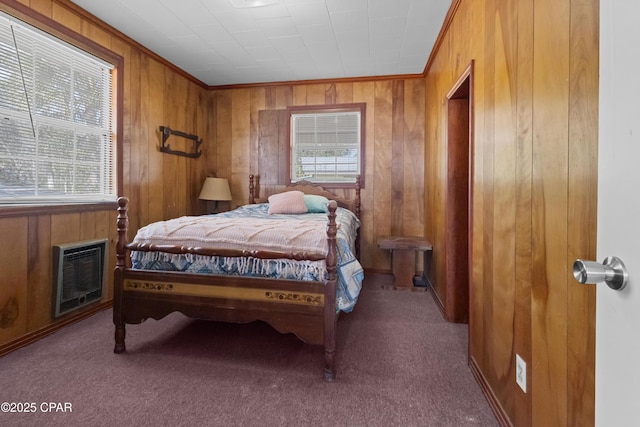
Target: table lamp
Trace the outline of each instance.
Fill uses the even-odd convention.
[[[224,178],[207,177],[202,187],[202,188],[198,199],[215,201],[215,206],[214,213],[217,213],[218,209],[218,201],[228,201],[232,200],[228,180]]]

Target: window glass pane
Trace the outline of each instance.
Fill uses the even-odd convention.
[[[291,181],[295,182],[304,179],[314,182],[335,183],[353,183],[360,173],[361,163],[361,112],[357,111],[326,112],[310,113],[292,113]]]
[[[116,199],[113,160],[115,137],[112,131],[111,115],[112,89],[111,65],[7,15],[0,13],[0,203],[49,203],[111,201]]]

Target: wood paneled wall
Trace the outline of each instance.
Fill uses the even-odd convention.
[[[125,37],[99,22],[67,0],[23,0],[19,3],[8,0],[1,7],[9,13],[22,6],[53,20],[61,26],[72,30],[111,50],[124,58],[124,75],[123,148],[123,194],[131,199],[130,231],[152,221],[187,214],[204,212],[205,205],[196,199],[205,176],[216,171],[212,167],[214,153],[206,152],[199,160],[159,153],[160,137],[158,128],[162,125],[201,136],[206,143],[205,150],[213,150],[212,126],[213,96],[204,85],[185,76]],[[40,213],[8,216],[0,210],[0,235],[4,239],[0,249],[0,299],[15,301],[11,312],[0,324],[0,346],[52,325],[52,245],[98,238],[111,238],[110,255],[115,254],[115,233],[116,213],[114,209],[91,211],[74,211],[54,214]],[[107,299],[111,299],[115,256],[111,256],[109,286]]]
[[[597,164],[598,46],[598,0],[488,0],[483,2],[463,0],[453,2],[457,9],[426,75],[425,236],[434,242],[434,262],[431,279],[439,293],[443,292],[445,265],[444,230],[446,210],[447,119],[443,99],[470,62],[474,59],[472,168],[470,338],[470,364],[505,422],[521,426],[594,425],[595,288],[580,285],[572,278],[571,265],[576,258],[595,259]],[[527,394],[520,391],[515,381],[515,354],[519,354],[527,363]]]
[[[424,178],[424,123],[425,87],[423,78],[411,78],[368,81],[280,85],[260,87],[215,90],[215,141],[211,149],[216,150],[215,167],[219,176],[230,179],[234,206],[244,204],[248,199],[248,174],[260,175],[261,195],[268,193],[286,183],[286,152],[278,149],[276,129],[283,130],[283,117],[277,112],[289,106],[359,103],[366,103],[365,187],[362,192],[361,262],[366,269],[390,271],[390,254],[377,248],[378,237],[391,234],[423,236],[424,226],[423,182]],[[260,126],[261,119],[273,121],[275,125],[268,127]],[[351,190],[343,190],[345,196],[352,196]]]

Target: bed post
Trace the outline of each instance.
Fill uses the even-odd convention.
[[[249,178],[249,204],[254,204],[255,202],[255,196],[254,192],[255,190],[254,179],[254,175],[250,173]]]
[[[355,181],[355,201],[354,212],[357,218],[360,219],[361,209],[361,179],[360,175],[357,175]],[[356,258],[360,260],[360,228],[358,228],[355,243]]]
[[[127,240],[128,218],[127,213],[129,200],[125,197],[119,197],[117,201],[118,205],[116,253],[117,261],[114,276],[114,297],[113,320],[115,327],[115,342],[114,353],[121,353],[125,351],[125,324],[123,316],[123,277],[126,266],[126,250]]]
[[[334,200],[329,202],[328,209],[327,239],[328,245],[326,261],[327,277],[327,281],[325,285],[324,330],[325,366],[324,372],[325,380],[332,381],[336,379],[335,357],[336,349],[336,323],[337,319],[336,308],[336,293],[337,275],[336,271],[337,259],[337,249],[336,236],[337,232],[336,217],[337,204]]]
[[[357,175],[355,181],[355,203],[354,212],[357,218],[360,219],[361,203],[361,199],[360,201],[361,195],[360,196],[361,191],[361,185],[360,183],[361,179],[360,175]]]

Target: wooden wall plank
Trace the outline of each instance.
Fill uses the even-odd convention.
[[[155,127],[156,123],[150,122],[151,118],[149,108],[152,98],[152,85],[154,81],[149,75],[150,69],[149,58],[134,51],[130,55],[131,66],[130,78],[131,92],[137,95],[131,104],[129,117],[131,123],[139,124],[131,129],[130,156],[129,168],[130,172],[128,181],[130,190],[126,194],[133,202],[134,208],[129,217],[130,225],[134,230],[144,225],[151,212],[151,195],[147,181],[150,174],[150,164],[151,158],[149,154],[150,147],[149,142],[154,140],[156,135]]]
[[[155,60],[149,58],[146,71],[140,78],[147,78],[149,83],[149,96],[148,103],[143,105],[147,113],[147,139],[139,142],[144,145],[148,163],[148,175],[146,180],[138,184],[147,187],[148,194],[147,217],[138,224],[133,224],[140,227],[152,222],[167,219],[164,215],[164,208],[165,202],[163,189],[165,182],[169,183],[172,178],[165,174],[163,167],[163,154],[159,150],[161,139],[159,127],[164,121],[164,103],[159,101],[158,97],[170,96],[165,89],[165,67]],[[138,206],[133,204],[132,208]]]
[[[29,4],[31,9],[49,18],[52,18],[53,12],[53,3],[49,0],[30,0],[24,4]]]
[[[325,85],[325,97],[324,104],[330,105],[331,104],[336,104],[337,102],[336,84],[334,83],[330,83]]]
[[[485,331],[493,331],[494,327],[493,320],[493,293],[497,291],[493,285],[497,279],[494,275],[494,253],[493,249],[495,244],[494,235],[494,192],[495,114],[495,78],[485,78],[483,82],[485,96],[483,105],[478,107],[483,110],[484,132],[482,139],[482,144],[478,144],[477,148],[483,151],[483,158],[482,171],[483,171],[481,196],[483,201],[483,211],[478,214],[484,215],[483,230],[483,256],[476,261],[483,263],[483,275],[482,282],[488,285],[483,290],[483,297],[482,306],[484,327]],[[496,75],[495,49],[494,34],[496,22],[496,0],[488,0],[486,4],[485,25],[486,31],[484,60],[486,64],[485,71],[488,76]],[[482,359],[485,365],[485,374],[489,382],[498,389],[498,372],[501,368],[496,366],[495,358],[499,357],[494,352],[495,347],[490,340],[494,340],[493,334],[485,334],[485,344],[482,348]],[[475,229],[471,236],[475,238]]]
[[[375,125],[373,139],[375,154],[373,167],[375,171],[392,170],[393,160],[393,81],[377,81],[374,85],[374,92],[375,96],[373,118]],[[377,232],[379,236],[390,235],[397,226],[393,222],[392,175],[379,173],[375,175],[373,180],[375,189],[373,209]],[[371,265],[389,265],[389,254],[377,250],[372,255]],[[377,222],[382,218],[392,218],[390,220]]]
[[[163,153],[162,156],[161,170],[164,178],[175,184],[173,185],[162,185],[162,192],[163,197],[162,214],[162,218],[173,218],[178,216],[179,210],[177,204],[177,199],[181,191],[178,185],[179,166],[178,164],[180,160],[177,156]],[[163,116],[160,123],[173,129],[184,131],[179,123],[179,119],[173,115],[176,105],[171,97],[165,96],[163,99]],[[170,91],[176,90],[175,81],[176,77],[170,74],[164,76],[166,85]],[[184,141],[174,137],[171,142],[173,149],[180,150],[184,148]],[[171,116],[171,120],[167,119]],[[160,135],[158,141],[160,141]]]
[[[81,33],[82,29],[82,25],[83,21],[81,17],[72,12],[62,5],[54,2],[53,1],[52,14],[51,18],[77,33]]]
[[[532,425],[567,425],[567,380],[559,382],[557,378],[567,378],[567,277],[568,271],[567,248],[567,235],[568,119],[569,44],[570,12],[569,1],[556,1],[542,0],[534,3],[534,67],[533,71],[534,109],[533,132],[533,250],[532,305],[532,363],[536,368],[532,373],[532,391],[537,397],[532,403]],[[562,99],[566,102],[549,103],[550,99]],[[554,13],[548,13],[553,8]]]
[[[12,217],[8,218],[0,218],[0,233],[3,237],[3,242],[11,242],[11,244],[0,245],[0,270],[2,274],[0,289],[0,342],[6,342],[17,338],[27,333],[28,317],[28,288],[27,284],[28,278],[28,252],[26,235],[28,235],[28,221],[26,217]]]
[[[97,238],[96,224],[97,214],[95,211],[90,211],[86,212],[80,212],[79,235],[79,240],[83,241],[86,240],[92,240]]]
[[[251,123],[256,120],[252,117],[252,94],[250,89],[241,89],[232,93],[232,132],[231,137],[234,142],[232,146],[232,163],[230,173],[233,175],[218,175],[222,177],[229,179],[233,186],[232,198],[234,197],[235,204],[240,205],[245,204],[248,199],[248,192],[247,188],[248,176],[251,169],[252,133],[252,124],[258,125],[258,122]]]
[[[289,155],[290,145],[288,128],[289,124],[289,113],[285,110],[278,110],[277,120],[278,124],[278,162],[276,168],[278,175],[278,184],[283,185],[288,184],[290,177],[288,173],[289,168],[288,164],[289,160]]]
[[[361,227],[360,231],[361,247],[361,261],[366,268],[373,268],[373,264],[368,264],[380,250],[377,246],[377,242],[378,232],[375,226],[374,208],[375,182],[376,169],[370,165],[375,165],[375,140],[374,136],[375,132],[375,82],[359,82],[353,84],[353,102],[364,102],[366,105],[366,113],[367,119],[365,125],[366,140],[365,141],[365,169],[363,173],[365,180],[365,188],[361,190]],[[390,263],[387,268],[391,268]]]
[[[495,140],[493,156],[494,170],[493,212],[498,213],[493,216],[493,240],[501,243],[493,245],[493,264],[491,268],[494,275],[507,283],[500,291],[492,293],[492,305],[493,346],[491,350],[498,386],[500,400],[508,413],[515,413],[515,397],[517,392],[515,381],[515,356],[513,327],[515,315],[515,254],[516,194],[517,182],[516,175],[517,147],[516,143],[517,95],[517,6],[510,2],[496,3],[494,39],[494,50],[495,69],[499,77],[495,79],[494,89],[495,115],[494,120],[495,128],[493,132]]]
[[[250,174],[258,174],[260,170],[260,146],[259,133],[260,129],[259,116],[259,112],[266,109],[266,105],[265,88],[253,88],[251,95],[251,109],[250,113],[251,133],[251,148],[250,152],[251,160]],[[237,177],[237,181],[234,185],[241,188],[241,192],[242,196],[237,201],[238,205],[244,204],[248,200],[249,192],[247,181],[247,177]],[[306,97],[306,91],[298,91],[294,87],[294,99],[302,94]]]
[[[337,83],[333,86],[335,86],[335,103],[340,104],[353,103],[353,90],[354,86],[353,83]]]
[[[95,42],[103,46],[109,46],[111,41],[111,35],[105,31],[94,24],[89,22],[85,20],[82,20],[81,25],[81,34]]]
[[[49,215],[28,216],[28,275],[27,280],[28,286],[27,331],[31,332],[50,324],[52,320],[52,299],[53,295],[52,278],[51,219]]]
[[[598,149],[598,55],[593,54],[599,49],[599,3],[588,0],[572,0],[571,5],[570,51],[569,146],[568,219],[567,223],[568,247],[567,259],[570,263],[577,258],[596,260],[597,189]],[[595,416],[595,287],[577,284],[569,268],[568,281],[568,306],[574,308],[568,312],[567,327],[567,373],[568,377],[567,420],[569,425],[589,426],[594,424]]]
[[[291,85],[287,85],[283,86],[278,86],[276,89],[276,103],[275,108],[280,110],[281,109],[285,109],[292,104],[293,100],[293,89]]]
[[[516,353],[526,361],[532,361],[531,350],[531,282],[533,257],[532,250],[532,146],[533,136],[531,126],[533,119],[533,59],[531,53],[533,49],[533,0],[518,2],[517,21],[518,44],[517,53],[517,117],[516,130],[517,134],[516,173],[516,213],[515,236],[516,245],[515,252],[515,294],[514,347],[511,354]],[[515,388],[515,413],[512,418],[517,426],[530,426],[532,421],[532,405],[528,395]],[[527,384],[531,384],[531,368],[526,376]]]
[[[232,94],[228,91],[218,91],[216,98],[216,145],[216,174],[222,177],[227,177],[232,176],[232,171],[231,167],[232,161],[232,147],[229,143],[232,139]]]
[[[259,137],[260,167],[259,172],[260,185],[270,186],[274,186],[279,184],[278,180],[279,176],[278,169],[269,165],[278,165],[279,143],[278,145],[279,133],[279,110],[263,110],[259,112]]]
[[[409,236],[424,236],[425,219],[424,206],[424,168],[425,110],[425,102],[424,79],[411,79],[404,82],[404,111],[403,124],[404,128],[403,155],[403,182],[402,193],[404,198],[401,224],[401,234]],[[418,260],[418,270],[422,272],[422,259]]]
[[[325,84],[311,84],[306,86],[307,90],[306,91],[307,96],[306,97],[306,105],[321,105],[325,103]]]
[[[307,85],[295,85],[293,88],[293,105],[306,105],[307,103]]]
[[[405,196],[403,192],[404,186],[404,140],[405,136],[404,115],[404,108],[405,104],[404,95],[404,80],[393,80],[391,88],[391,114],[392,118],[391,127],[391,157],[390,161],[391,171],[391,197],[390,201],[391,217],[391,235],[403,235],[402,227],[403,227],[402,215],[404,211],[404,202]]]

